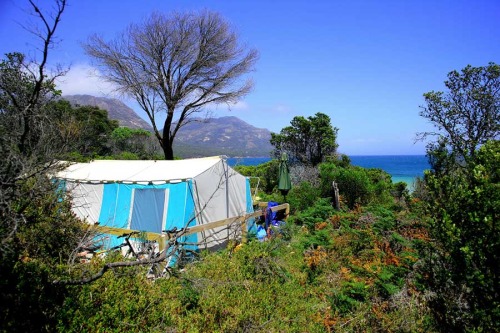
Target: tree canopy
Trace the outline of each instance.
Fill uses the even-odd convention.
[[[455,70],[449,73],[445,85],[448,90],[444,92],[440,91],[432,91],[424,94],[426,104],[421,107],[420,115],[428,120],[437,128],[437,132],[425,132],[419,134],[420,138],[424,138],[428,136],[438,136],[441,144],[453,152],[460,158],[465,159],[469,156],[474,155],[479,146],[492,139],[498,139],[500,134],[500,66],[494,63],[490,63],[485,67],[473,67],[468,65],[459,72]]]
[[[500,200],[500,180],[498,170],[500,162],[500,146],[498,141],[500,126],[500,66],[492,63],[485,67],[465,67],[461,72],[451,71],[446,82],[447,92],[431,92],[424,94],[426,105],[420,114],[429,120],[438,128],[438,133],[423,133],[422,137],[435,134],[438,140],[428,145],[427,153],[430,158],[431,170],[424,175],[427,207],[430,216],[430,234],[433,240],[429,249],[431,254],[427,263],[428,287],[435,295],[431,303],[441,326],[447,331],[491,331],[499,321],[499,284],[498,267],[500,248],[500,230],[497,225]]]
[[[271,133],[271,144],[275,147],[273,154],[277,157],[281,156],[281,152],[286,152],[292,161],[315,166],[324,161],[326,157],[334,155],[338,146],[336,140],[338,128],[332,126],[330,118],[327,114],[317,113],[307,118],[301,116],[297,116],[292,119],[291,125],[282,129],[279,134],[275,133]]]
[[[242,80],[242,76],[252,70],[258,56],[255,49],[247,50],[239,44],[236,34],[227,22],[219,14],[207,11],[196,13],[175,13],[168,15],[155,13],[140,24],[132,24],[120,35],[113,40],[107,41],[96,35],[91,36],[85,46],[86,51],[102,68],[104,78],[118,87],[118,91],[134,98],[146,113],[163,150],[166,159],[174,159],[172,144],[180,128],[189,121],[193,113],[201,112],[208,104],[234,103],[250,91],[253,83],[249,80]],[[157,123],[158,114],[165,114],[162,130]]]
[[[66,143],[67,151],[78,152],[81,156],[92,158],[99,155],[102,156],[110,153],[111,149],[110,147],[111,133],[119,126],[118,121],[109,119],[107,111],[94,106],[73,106],[66,100],[60,99],[49,104],[48,105],[51,119],[61,119],[58,125],[61,138]]]

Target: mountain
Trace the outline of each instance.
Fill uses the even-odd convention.
[[[269,142],[271,137],[270,130],[255,127],[234,116],[229,117],[211,118],[205,120],[197,118],[182,127],[177,134],[174,144],[174,150],[175,154],[181,157],[208,156],[213,155],[226,155],[232,157],[268,157],[273,148]]]
[[[152,130],[152,126],[136,114],[133,109],[132,109],[119,100],[117,99],[101,97],[97,97],[89,95],[65,95],[61,97],[75,106],[79,105],[84,106],[88,105],[92,106],[96,106],[103,110],[107,110],[109,118],[119,121],[120,126],[125,126],[130,128],[139,129]]]
[[[204,119],[200,118],[194,118],[188,123],[181,127],[174,142],[174,149],[175,155],[184,158],[205,156],[226,155],[230,157],[268,157],[273,148],[269,143],[271,135],[269,130],[255,127],[234,116]],[[119,121],[120,126],[124,126],[132,128],[141,128],[152,132],[152,126],[136,114],[133,110],[118,99],[99,97],[88,95],[66,95],[62,97],[73,105],[88,105],[95,106],[108,111],[109,118]]]

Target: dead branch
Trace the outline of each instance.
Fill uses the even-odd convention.
[[[133,97],[146,113],[167,159],[173,159],[172,145],[178,131],[192,115],[203,111],[208,104],[234,103],[247,94],[252,88],[251,80],[242,81],[241,77],[252,70],[258,56],[257,50],[252,49],[248,51],[238,44],[237,37],[225,20],[217,13],[205,11],[198,13],[175,13],[167,16],[156,12],[140,24],[132,24],[114,40],[106,41],[100,36],[94,35],[90,37],[84,47],[88,55],[95,59],[102,69],[104,79],[115,85],[120,93]],[[161,133],[155,122],[155,115],[159,112],[167,113]]]

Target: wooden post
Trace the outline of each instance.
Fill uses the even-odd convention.
[[[248,220],[244,219],[241,224],[242,230],[242,235],[241,240],[242,244],[245,244],[247,241],[247,221]]]
[[[333,197],[334,205],[337,210],[340,210],[340,208],[339,191],[337,185],[334,180],[332,183],[333,191]]]

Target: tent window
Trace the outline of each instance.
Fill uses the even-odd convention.
[[[161,233],[164,219],[165,219],[165,213],[167,193],[167,189],[134,189],[133,202],[131,217],[130,229],[137,230]]]

